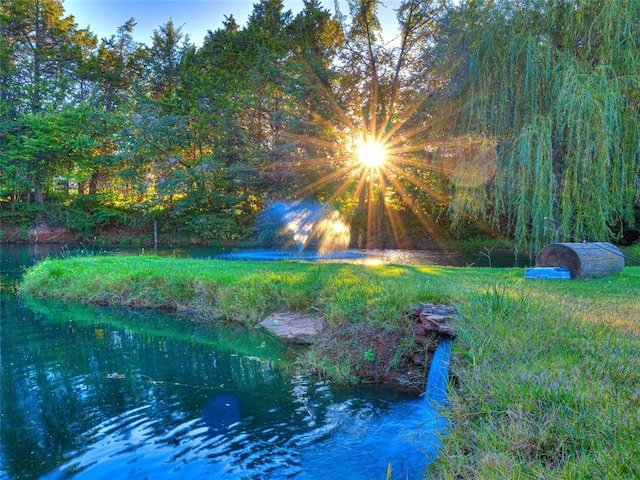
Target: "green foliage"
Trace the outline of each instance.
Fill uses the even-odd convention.
[[[15,117],[17,113],[28,113],[35,114],[49,110],[60,110],[75,90],[76,71],[85,60],[86,52],[95,46],[96,38],[89,31],[78,29],[73,17],[65,16],[62,2],[55,0],[4,0],[0,6],[0,22],[2,62],[1,97],[3,106],[0,115],[8,118]]]
[[[625,225],[633,225],[633,206],[638,194],[636,178],[640,170],[637,115],[640,62],[640,30],[628,27],[640,14],[638,2],[615,1],[578,3],[574,9],[559,1],[549,2],[470,2],[450,12],[449,34],[441,46],[451,52],[465,51],[466,55],[449,56],[454,61],[451,92],[462,116],[459,130],[485,135],[499,144],[497,168],[489,190],[463,191],[456,187],[455,195],[469,195],[490,206],[486,211],[497,224],[502,218],[521,246],[538,250],[543,244],[556,239],[579,239],[585,236],[606,241],[619,238]],[[482,213],[469,200],[465,203],[452,203],[454,217],[478,216]]]
[[[517,141],[513,146],[513,151],[508,152],[498,166],[496,177],[502,179],[497,184],[494,192],[496,201],[496,214],[506,215],[514,226],[514,232],[520,246],[529,246],[538,252],[545,244],[558,240],[557,235],[549,221],[555,217],[556,203],[555,193],[558,187],[553,162],[553,157],[551,123],[548,118],[534,117],[531,124],[523,126]]]
[[[333,15],[316,1],[308,1],[297,15],[285,9],[282,0],[257,1],[245,27],[230,17],[197,48],[171,20],[155,30],[150,47],[134,42],[135,20],[130,19],[100,43],[89,31],[79,29],[58,0],[8,0],[0,6],[0,203],[14,224],[37,218],[24,204],[60,205],[87,194],[102,203],[93,210],[72,211],[56,217],[68,225],[70,214],[83,235],[98,234],[103,225],[161,220],[162,228],[204,240],[225,241],[247,237],[251,221],[269,200],[293,196],[313,196],[337,205],[351,222],[358,244],[407,246],[444,238],[447,228],[464,237],[480,231],[514,236],[520,249],[537,250],[549,241],[588,238],[615,240],[635,229],[634,209],[638,210],[640,69],[639,3],[622,0],[579,2],[572,8],[564,1],[458,2],[403,0],[396,10],[399,29],[396,43],[383,40],[378,15],[379,1],[354,0]],[[352,142],[368,134],[390,141],[395,159],[370,180],[352,164]],[[119,219],[110,209],[128,211]]]
[[[189,234],[201,239],[208,240],[220,240],[225,241],[234,240],[238,240],[245,237],[246,233],[242,227],[238,225],[237,216],[210,214],[203,214],[196,217],[191,222],[187,216],[185,233]]]
[[[104,228],[121,223],[123,217],[123,213],[113,208],[99,206],[92,210],[91,214],[87,219],[88,224],[85,224],[85,232],[89,232],[94,231],[98,228]]]
[[[630,256],[634,261],[630,262],[633,264],[640,264],[640,241],[639,241],[634,244],[626,249],[625,250],[626,254]]]
[[[43,214],[47,211],[44,205],[40,204],[17,202],[13,202],[10,209],[3,206],[0,210],[0,218],[4,227],[11,227],[16,226],[27,227],[33,223],[37,218],[41,218]]]
[[[371,349],[364,351],[363,359],[368,362],[373,362],[376,360],[376,356],[372,349]]]
[[[0,166],[3,177],[1,197],[8,202],[62,200],[52,186],[60,182],[66,185],[67,198],[98,195],[107,211],[115,206],[108,198],[121,197],[117,206],[136,204],[137,214],[161,220],[162,228],[204,240],[237,239],[248,235],[248,226],[267,198],[280,197],[333,172],[337,164],[313,160],[335,155],[335,144],[344,134],[334,121],[344,125],[347,118],[342,109],[352,115],[363,109],[373,113],[372,97],[356,76],[376,62],[369,47],[374,41],[376,53],[385,51],[377,35],[367,35],[365,29],[378,24],[375,5],[351,6],[352,25],[347,36],[338,16],[333,16],[317,2],[305,2],[304,9],[294,17],[279,0],[258,1],[245,28],[240,28],[232,17],[207,37],[201,49],[190,45],[171,21],[154,32],[152,45],[147,48],[133,41],[134,19],[128,20],[111,36],[97,43],[95,38],[73,31],[72,17],[59,24],[60,30],[74,36],[75,58],[64,78],[75,97],[61,95],[50,110],[33,107],[32,116],[5,115],[0,134],[9,147],[2,150]],[[376,70],[375,83],[386,112],[400,101],[400,73],[411,56],[413,68],[419,64],[415,56],[427,30],[426,10],[417,10],[418,2],[412,1],[403,6],[401,14],[404,26],[402,51],[394,68],[383,75],[383,66]],[[43,7],[53,15],[43,27],[57,29],[54,17],[63,13],[62,4],[53,0],[37,3],[27,0],[14,0],[7,5],[7,12],[36,16]],[[8,14],[2,17],[11,41],[3,43],[10,80],[19,79],[19,69],[9,59],[22,53],[11,49],[22,41],[22,26]],[[71,209],[65,216],[65,225],[72,224],[86,237],[106,223],[104,218],[90,219],[92,211]],[[345,59],[353,39],[359,42],[356,55],[338,73],[335,60],[339,52]],[[9,81],[8,97],[19,98],[20,89]],[[322,197],[330,196],[334,187],[328,185],[314,193]],[[371,122],[384,121],[385,112]],[[104,216],[105,211],[95,208],[95,215]],[[414,91],[418,81],[401,95]],[[41,104],[40,97],[32,99],[32,105]],[[384,69],[393,62],[385,57]],[[37,51],[29,53],[37,61]],[[314,141],[299,141],[306,136]]]

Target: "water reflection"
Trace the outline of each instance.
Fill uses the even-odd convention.
[[[203,410],[203,418],[208,428],[209,432],[212,436],[223,435],[229,432],[232,426],[240,420],[241,416],[241,405],[236,395],[226,392],[213,396],[207,403]]]
[[[414,477],[425,467],[434,437],[432,429],[420,430],[430,416],[422,400],[383,389],[343,389],[315,382],[296,369],[290,351],[257,332],[228,327],[212,329],[186,318],[181,319],[155,311],[136,311],[44,302],[26,304],[16,299],[12,288],[3,288],[0,345],[2,422],[0,426],[0,478],[160,479],[177,474],[190,478],[210,477],[230,479],[339,478],[384,478],[390,461],[398,478]],[[24,264],[32,264],[31,255],[8,256],[3,250],[2,285],[12,285]]]
[[[124,442],[124,450],[136,448],[135,437],[143,444],[175,426],[174,422],[199,418],[208,398],[231,387],[248,396],[255,396],[254,390],[266,387],[266,395],[288,376],[288,353],[276,343],[253,332],[243,332],[229,328],[209,334],[197,323],[170,330],[177,320],[153,313],[123,312],[76,306],[34,305],[34,311],[17,305],[16,311],[3,312],[2,339],[2,401],[3,415],[2,434],[5,463],[14,478],[35,478],[70,457],[76,460],[62,470],[84,470],[91,464],[77,459],[95,450],[101,458],[110,454],[101,447]],[[5,314],[21,321],[4,323]],[[254,354],[264,344],[259,357]],[[287,395],[280,388],[277,395]],[[91,446],[85,454],[85,445]]]

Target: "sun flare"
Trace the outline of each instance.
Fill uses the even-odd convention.
[[[356,155],[359,162],[370,168],[379,168],[384,164],[387,155],[386,148],[380,142],[373,140],[368,140],[357,147]]]
[[[424,132],[438,123],[440,119],[426,120],[415,115],[422,102],[414,102],[406,108],[379,118],[350,116],[329,96],[337,122],[331,136],[325,138],[287,133],[289,137],[317,154],[299,164],[304,174],[308,173],[310,180],[290,194],[289,198],[312,198],[316,195],[331,204],[339,204],[357,248],[378,248],[386,243],[393,243],[401,248],[411,248],[413,232],[421,232],[414,221],[420,224],[425,232],[420,234],[444,248],[446,236],[429,208],[423,208],[421,203],[430,198],[436,206],[445,203],[448,194],[437,179],[446,172],[439,149],[444,142],[427,142]],[[371,93],[374,97],[372,109],[376,110],[377,100],[376,93]],[[326,125],[334,123],[327,120]]]

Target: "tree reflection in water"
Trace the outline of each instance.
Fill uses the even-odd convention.
[[[0,478],[163,478],[178,471],[186,477],[243,478],[327,478],[325,474],[338,464],[346,465],[352,478],[371,478],[372,471],[384,478],[389,461],[398,466],[404,460],[427,464],[421,445],[407,457],[411,444],[401,439],[416,430],[415,408],[422,400],[381,388],[341,388],[315,382],[298,371],[289,350],[256,331],[220,326],[215,328],[155,311],[134,311],[52,303],[27,304],[17,299],[12,288],[4,288],[33,257],[12,257],[16,264],[7,263],[7,250],[3,247],[1,343],[2,361]],[[331,462],[339,450],[339,461]]]

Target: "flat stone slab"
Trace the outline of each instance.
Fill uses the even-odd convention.
[[[256,326],[265,329],[281,339],[288,342],[300,344],[311,344],[317,335],[319,335],[324,329],[324,323],[323,319],[307,314],[301,313],[284,312],[271,314]]]

